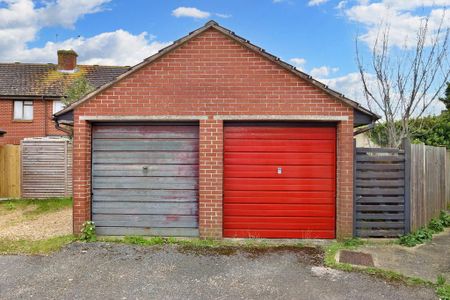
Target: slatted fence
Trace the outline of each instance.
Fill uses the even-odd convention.
[[[355,148],[354,193],[354,235],[360,237],[396,237],[427,225],[431,219],[437,217],[441,210],[447,209],[450,198],[450,154],[444,147],[436,147],[419,144],[411,144],[405,140],[402,149],[374,148]]]
[[[359,237],[395,237],[404,234],[408,229],[408,218],[404,211],[408,208],[405,199],[408,196],[405,188],[405,180],[408,176],[407,171],[405,150],[400,149],[380,148],[355,148],[355,173],[354,188],[355,194],[354,217],[354,234]]]
[[[21,183],[22,197],[27,198],[43,198],[71,196],[72,190],[71,150],[72,148],[70,143],[67,139],[45,138],[34,138],[30,139],[26,139],[21,142],[21,155],[22,177]]]

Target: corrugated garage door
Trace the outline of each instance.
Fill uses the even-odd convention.
[[[161,124],[127,125],[101,124],[93,126],[92,146],[93,190],[92,217],[97,229],[97,233],[101,235],[150,235],[173,236],[198,236],[198,125]]]
[[[336,128],[317,125],[302,125],[290,123],[258,123],[248,124],[230,123],[225,125],[224,140],[224,237],[292,238],[335,238],[335,231]]]

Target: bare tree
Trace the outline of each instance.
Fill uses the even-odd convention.
[[[444,14],[436,29],[430,30],[430,21],[429,17],[423,19],[416,33],[416,40],[413,46],[405,44],[402,48],[394,48],[390,43],[390,24],[382,25],[371,50],[369,64],[365,65],[356,39],[356,54],[358,67],[362,82],[365,95],[369,108],[381,115],[385,124],[388,147],[398,147],[404,137],[409,137],[411,133],[408,125],[411,118],[420,118],[436,100],[446,83],[450,73],[448,45],[450,28],[444,26]]]

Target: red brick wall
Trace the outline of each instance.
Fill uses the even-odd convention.
[[[200,120],[200,213],[199,220],[201,237],[222,238],[222,172],[223,122],[214,119],[214,115],[305,115],[346,116],[349,120],[341,121],[338,126],[337,189],[337,237],[343,237],[352,235],[352,183],[353,173],[352,152],[353,109],[286,70],[220,33],[213,28],[202,34],[149,65],[144,67],[75,109],[74,202],[74,231],[79,232],[82,222],[90,217],[90,140],[89,125],[87,121],[80,120],[80,116],[115,116],[158,115],[208,116],[207,120]]]
[[[40,99],[33,100],[33,121],[17,121],[13,119],[13,113],[14,101],[10,100],[0,99],[0,129],[7,131],[7,134],[0,138],[0,145],[7,144],[19,144],[22,139],[30,137],[59,136],[67,135],[65,133],[55,128],[54,122],[51,118],[53,113],[53,102],[50,100],[45,102]]]

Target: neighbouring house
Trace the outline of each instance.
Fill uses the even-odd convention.
[[[195,236],[214,238],[250,237],[269,238],[331,238],[352,236],[353,216],[353,128],[374,123],[378,116],[354,102],[211,20],[205,25],[173,43],[85,97],[55,114],[55,121],[73,125],[74,132],[73,187],[74,191],[73,230],[77,234],[86,220],[94,220],[99,235],[136,235]]]
[[[6,132],[0,135],[0,145],[9,144],[19,144],[24,138],[68,135],[66,133],[55,128],[55,124],[51,116],[65,106],[61,100],[65,95],[65,91],[75,79],[84,76],[92,86],[96,88],[112,80],[129,69],[129,67],[82,65],[77,65],[77,54],[72,50],[59,50],[58,55],[58,64],[10,63],[0,63],[0,128]]]

